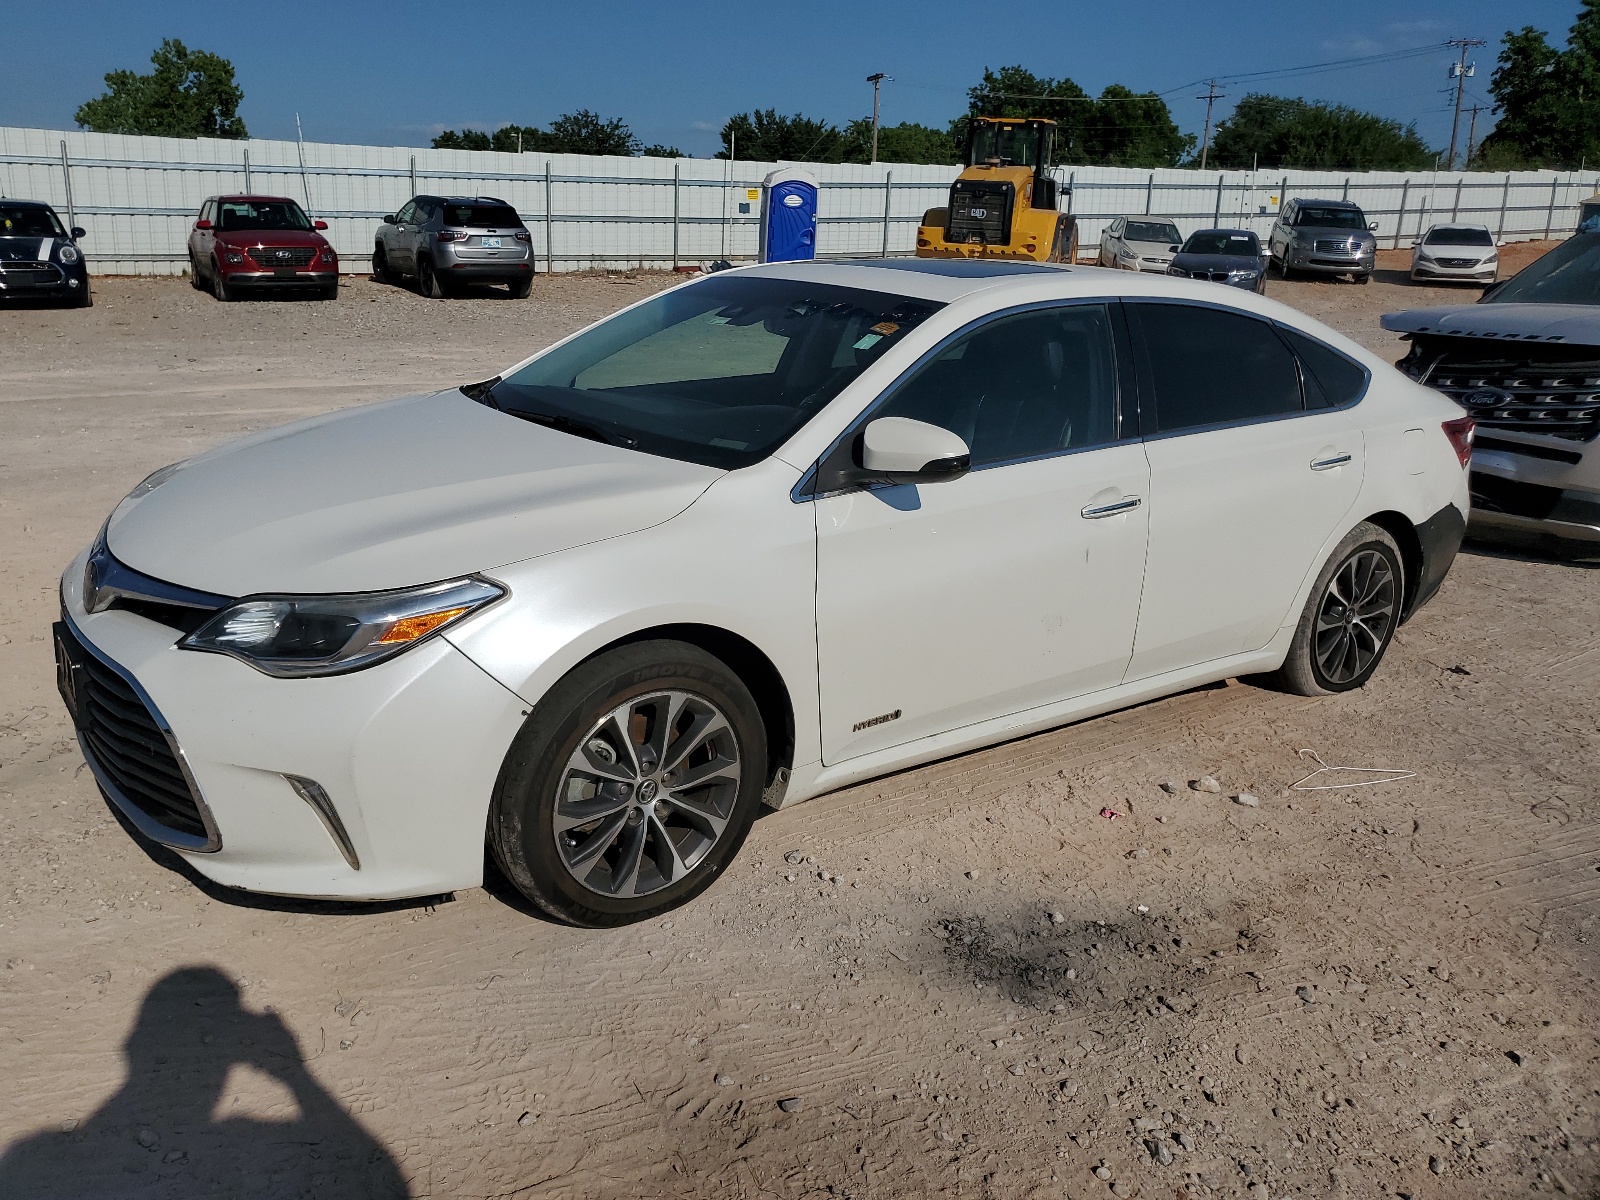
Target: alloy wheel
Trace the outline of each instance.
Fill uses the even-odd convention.
[[[1317,614],[1312,650],[1319,671],[1331,684],[1346,684],[1366,671],[1380,655],[1393,628],[1399,605],[1398,580],[1387,556],[1369,548],[1354,554],[1339,568],[1329,582]]]
[[[719,840],[733,815],[743,773],[739,743],[729,719],[705,697],[673,689],[633,698],[604,715],[578,742],[563,771],[553,812],[553,832],[563,866],[585,889],[609,897],[638,897],[662,890],[693,872]]]

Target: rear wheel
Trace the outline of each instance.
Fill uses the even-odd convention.
[[[1060,216],[1057,221],[1050,252],[1047,261],[1055,263],[1071,263],[1075,259],[1076,245],[1076,224],[1069,216]]]
[[[1365,521],[1354,528],[1333,552],[1313,587],[1282,668],[1272,678],[1275,683],[1296,694],[1314,696],[1348,691],[1363,686],[1375,671],[1391,641],[1402,612],[1404,576],[1400,551],[1392,536],[1379,527]]]
[[[526,299],[530,295],[533,281],[531,274],[518,279],[509,284],[509,296],[514,299]]]
[[[435,271],[430,260],[426,259],[419,259],[417,275],[419,292],[422,296],[432,299],[441,299],[445,297],[445,292],[442,282]]]
[[[204,290],[204,284],[202,280],[198,261],[192,250],[189,255],[189,271],[191,286],[197,290]]]
[[[652,917],[693,899],[708,887],[736,855],[758,811],[766,775],[765,733],[756,704],[743,682],[719,660],[687,643],[663,640],[628,645],[595,657],[562,679],[531,713],[505,759],[495,791],[488,834],[491,850],[513,884],[540,908],[563,920],[586,927],[616,926]]]

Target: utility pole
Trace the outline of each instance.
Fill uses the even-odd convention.
[[[1450,75],[1456,82],[1456,89],[1451,139],[1449,151],[1448,170],[1454,171],[1455,167],[1460,115],[1462,107],[1465,79],[1475,74],[1475,64],[1467,64],[1467,53],[1470,48],[1485,46],[1487,42],[1483,39],[1457,38],[1447,40],[1446,45],[1458,48],[1460,52],[1459,62],[1451,64]]]
[[[1468,169],[1472,160],[1475,144],[1475,129],[1477,114],[1484,109],[1482,105],[1474,105],[1468,111],[1470,115],[1469,124],[1469,133],[1465,157],[1463,161],[1463,169]]]
[[[892,81],[892,77],[880,72],[868,76],[866,81],[873,84],[874,92],[871,143],[871,163],[875,165],[878,160],[879,106],[881,84],[885,81]]]
[[[1205,127],[1200,164],[1201,171],[1206,169],[1209,147],[1209,141],[1212,125],[1212,106],[1217,99],[1225,98],[1225,94],[1217,92],[1217,81],[1213,79],[1208,82],[1208,92],[1195,98],[1206,100],[1207,104]]]

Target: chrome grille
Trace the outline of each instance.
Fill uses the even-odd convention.
[[[1433,260],[1440,266],[1451,268],[1467,268],[1477,266],[1480,260],[1472,258],[1437,258]]]
[[[1319,239],[1314,242],[1314,252],[1321,254],[1354,254],[1357,247],[1351,239]]]
[[[63,277],[59,268],[52,264],[41,262],[0,262],[0,287],[50,285],[59,283]]]
[[[167,737],[146,704],[128,681],[88,649],[65,622],[57,626],[58,651],[67,661],[60,665],[64,697],[70,691],[69,703],[85,749],[97,771],[119,791],[122,798],[163,827],[205,841],[209,836],[199,803]]]
[[[248,253],[257,264],[268,269],[287,267],[302,269],[310,265],[317,251],[312,247],[268,247],[259,246],[249,248]]]
[[[1399,365],[1405,374],[1447,395],[1468,411],[1482,428],[1552,436],[1575,441],[1590,441],[1600,434],[1600,361],[1543,362],[1487,358],[1465,362],[1447,349],[1436,356],[1417,344]]]

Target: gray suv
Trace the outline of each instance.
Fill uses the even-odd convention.
[[[373,276],[383,282],[397,282],[402,275],[414,276],[421,294],[434,299],[450,296],[464,283],[507,283],[513,298],[526,298],[531,291],[533,271],[531,236],[513,207],[495,197],[456,197],[416,196],[392,216],[385,216],[376,234],[373,256]]]
[[[1348,274],[1361,284],[1369,282],[1375,267],[1376,241],[1376,223],[1369,225],[1358,204],[1343,200],[1295,199],[1283,205],[1269,235],[1269,251],[1271,262],[1285,279],[1294,271],[1331,275]]]

